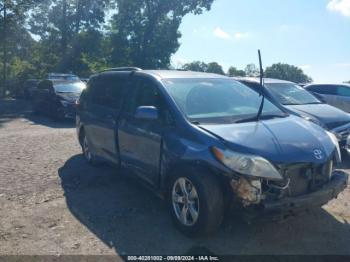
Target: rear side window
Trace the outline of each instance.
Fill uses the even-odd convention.
[[[314,92],[319,94],[330,95],[336,95],[337,90],[336,87],[337,86],[327,85],[313,85],[315,86],[310,86],[306,89],[309,91]]]
[[[90,95],[91,102],[94,104],[108,107],[113,109],[120,110],[122,103],[123,93],[128,83],[127,78],[123,78],[113,75],[115,76],[101,76],[91,80],[88,87]]]

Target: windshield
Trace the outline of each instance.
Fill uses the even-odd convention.
[[[236,122],[255,117],[258,113],[262,98],[257,93],[246,86],[236,81],[228,79],[165,79],[163,82],[169,92],[185,115],[192,121],[216,123],[225,122]],[[269,116],[284,117],[286,114],[266,99],[262,116]]]
[[[67,83],[57,84],[54,86],[55,92],[62,93],[81,93],[86,87],[85,83],[81,82],[78,82],[74,83]]]
[[[269,84],[265,84],[265,85],[269,90],[275,99],[279,102],[284,105],[295,105],[316,104],[320,104],[321,102],[314,96],[303,88],[295,84],[289,83],[267,83]]]

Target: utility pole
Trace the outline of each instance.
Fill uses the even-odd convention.
[[[2,97],[6,94],[5,93],[7,78],[7,37],[7,0],[4,0],[3,13],[3,36],[4,34],[3,43],[3,84],[0,94],[0,97]]]

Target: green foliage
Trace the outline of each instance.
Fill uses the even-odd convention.
[[[312,79],[303,72],[303,70],[295,66],[286,64],[278,63],[266,68],[265,75],[265,77],[269,78],[273,78],[290,81],[297,83],[308,83],[312,82]]]
[[[256,77],[260,75],[260,74],[259,70],[255,64],[248,64],[245,69],[245,76],[250,77]]]
[[[215,62],[212,62],[208,64],[208,67],[206,72],[210,73],[221,74],[221,75],[225,75],[224,71],[223,70],[222,66]]]
[[[0,2],[0,47],[0,64],[1,68],[0,85],[0,96],[4,94],[5,86],[8,86],[15,74],[23,71],[29,65],[25,66],[23,65],[28,63],[23,62],[29,60],[31,56],[30,49],[33,47],[34,43],[25,26],[25,22],[29,11],[35,0],[4,0]]]
[[[113,16],[112,23],[112,32],[111,36],[113,49],[111,60],[114,65],[132,65],[141,67],[146,69],[151,68],[166,68],[170,66],[170,58],[178,49],[180,45],[178,40],[181,36],[179,29],[181,23],[184,16],[190,13],[196,14],[200,14],[205,10],[209,10],[213,1],[214,0],[116,0],[118,12]]]
[[[183,70],[190,71],[201,72],[214,73],[218,74],[225,75],[225,74],[221,65],[220,65],[216,62],[212,62],[207,64],[203,62],[199,61],[195,61],[184,65],[181,69]]]
[[[105,20],[105,12],[110,2],[109,0],[43,0],[31,10],[31,18],[29,22],[31,33],[39,36],[42,42],[49,46],[53,55],[60,58],[56,65],[56,71],[67,72],[79,72],[88,69],[82,64],[80,64],[83,53],[96,53],[96,41],[101,40],[100,31]],[[92,43],[87,44],[82,41],[87,40],[92,41]],[[89,40],[85,38],[87,34],[90,34]]]
[[[235,67],[230,67],[227,73],[228,76],[233,77],[245,77],[246,75],[245,71],[243,70],[239,70]]]
[[[182,68],[182,70],[188,71],[201,72],[206,72],[208,68],[208,65],[206,63],[199,61],[195,61],[184,65]]]
[[[197,15],[210,9],[214,0],[54,0],[0,0],[0,28],[1,32],[0,45],[0,66],[6,69],[0,78],[0,84],[4,85],[4,75],[7,80],[44,77],[49,72],[70,72],[86,77],[92,73],[109,67],[135,65],[144,68],[166,68],[170,66],[170,58],[178,49],[180,45],[179,40],[181,36],[179,29],[183,17],[190,13]],[[107,24],[106,13],[113,13],[112,19]],[[6,21],[4,17],[4,7],[6,7]]]

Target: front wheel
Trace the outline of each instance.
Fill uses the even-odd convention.
[[[213,175],[205,173],[191,173],[176,176],[172,179],[168,191],[168,199],[170,211],[174,222],[178,229],[187,236],[194,237],[207,235],[216,231],[222,223],[224,211],[224,198],[222,190],[218,181]]]

